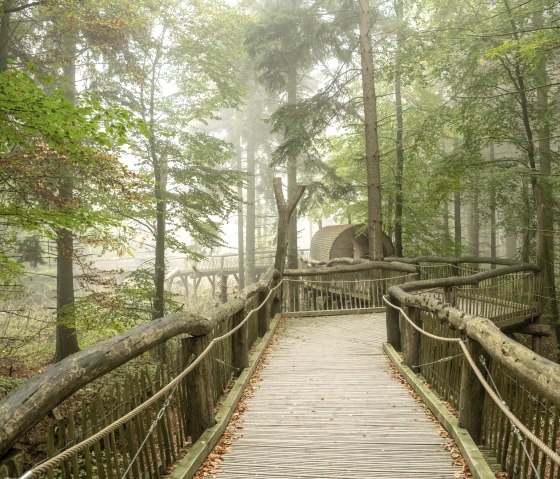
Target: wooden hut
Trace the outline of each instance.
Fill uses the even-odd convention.
[[[368,236],[366,231],[358,235],[358,230],[363,229],[363,225],[345,224],[347,225],[335,225],[323,227],[315,233],[311,241],[310,250],[310,259],[316,261],[327,261],[334,258],[367,258],[368,254]],[[383,234],[383,256],[392,256],[394,253],[394,248],[390,239],[387,235]]]

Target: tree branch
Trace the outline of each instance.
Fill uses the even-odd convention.
[[[4,14],[8,13],[13,13],[17,12],[40,5],[44,4],[46,0],[40,0],[33,2],[16,7],[13,7],[2,10]]]

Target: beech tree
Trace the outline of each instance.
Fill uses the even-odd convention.
[[[161,4],[156,2],[149,24],[133,38],[129,47],[129,53],[134,59],[134,76],[127,70],[117,72],[121,81],[110,84],[118,93],[114,98],[128,107],[142,120],[148,131],[147,137],[140,136],[133,142],[133,152],[141,168],[152,178],[153,184],[151,194],[153,209],[142,209],[134,215],[139,225],[153,235],[155,250],[154,285],[152,318],[160,318],[165,312],[164,286],[166,249],[183,252],[192,258],[201,258],[180,236],[186,234],[198,244],[213,247],[221,244],[220,223],[226,220],[237,204],[236,185],[240,180],[239,174],[226,168],[227,162],[233,155],[231,147],[224,141],[203,131],[204,123],[213,118],[218,110],[236,106],[241,97],[242,89],[237,80],[236,63],[242,54],[241,42],[244,20],[222,2],[199,2],[187,5],[178,1]],[[182,19],[188,19],[188,28],[183,24]]]

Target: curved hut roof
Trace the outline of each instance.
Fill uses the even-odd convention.
[[[334,258],[362,258],[368,256],[368,237],[367,232],[357,233],[364,226],[357,224],[346,224],[344,225],[333,225],[324,227],[317,231],[311,240],[310,251],[310,259],[316,261],[327,261]],[[389,256],[394,254],[394,249],[390,238],[383,234],[383,248],[384,256]]]
[[[354,242],[364,241],[367,246],[367,236],[364,234],[357,236],[356,231],[360,225],[344,224],[346,225],[337,225],[327,226],[322,228],[316,232],[311,241],[310,250],[310,259],[317,261],[327,261],[334,258],[338,258],[347,257],[354,258]]]

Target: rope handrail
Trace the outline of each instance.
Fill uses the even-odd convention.
[[[82,452],[110,434],[128,422],[161,398],[183,380],[210,352],[217,343],[226,339],[231,336],[242,327],[244,326],[253,314],[261,309],[269,300],[272,295],[282,284],[283,280],[280,280],[269,292],[265,299],[255,308],[249,311],[243,320],[234,328],[222,335],[211,340],[207,347],[183,371],[165,386],[152,396],[134,409],[119,419],[110,424],[87,439],[78,443],[53,457],[38,465],[21,476],[20,479],[30,479],[41,474],[46,474],[48,470],[59,465],[70,458],[75,454]]]
[[[556,405],[560,407],[560,365],[535,354],[517,342],[504,335],[496,325],[488,318],[467,313],[446,302],[444,298],[421,294],[413,294],[405,290],[404,285],[389,287],[388,296],[404,305],[433,313],[440,320],[449,324],[452,328],[460,331],[470,338],[480,343],[499,364],[512,374],[531,386],[534,390],[547,397],[551,398]],[[537,314],[533,310],[531,314]]]
[[[510,421],[514,425],[537,447],[545,454],[557,464],[560,465],[560,455],[552,449],[524,425],[511,411],[504,402],[500,399],[486,380],[471,355],[465,342],[460,338],[447,338],[431,334],[418,327],[414,322],[402,308],[390,302],[385,294],[383,301],[390,307],[400,312],[410,325],[422,334],[433,339],[446,342],[454,342],[459,344],[466,358],[468,363],[486,391],[491,398]]]

